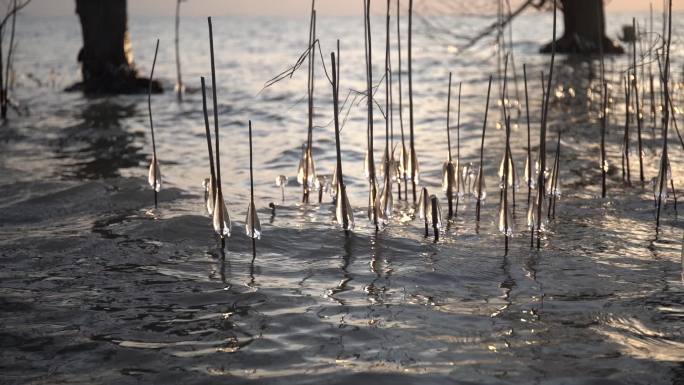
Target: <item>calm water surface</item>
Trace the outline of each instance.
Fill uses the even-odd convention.
[[[367,189],[362,166],[365,148],[365,103],[352,104],[342,135],[342,157],[357,229],[347,238],[334,222],[329,196],[322,204],[300,205],[301,190],[295,180],[301,145],[306,137],[305,78],[302,73],[259,93],[265,81],[294,63],[306,44],[308,19],[214,19],[224,188],[235,233],[221,254],[203,208],[202,180],[209,175],[198,78],[209,74],[206,20],[186,18],[182,26],[183,74],[188,89],[181,104],[172,92],[152,97],[157,145],[164,179],[159,211],[150,212],[154,198],[145,180],[151,152],[146,96],[88,98],[59,91],[80,78],[76,57],[81,42],[77,18],[23,20],[20,24],[15,97],[23,112],[0,129],[0,382],[10,384],[174,383],[385,384],[412,383],[681,384],[684,376],[684,288],[682,284],[681,225],[673,204],[666,207],[661,231],[655,232],[651,186],[626,188],[620,180],[620,150],[624,111],[618,82],[613,88],[616,103],[608,138],[609,199],[600,199],[597,106],[586,101],[590,66],[574,59],[558,57],[556,85],[573,88],[577,96],[554,100],[548,145],[551,159],[558,130],[563,130],[560,183],[563,195],[539,251],[529,248],[525,220],[527,190],[519,190],[515,212],[516,233],[507,256],[495,223],[498,164],[503,153],[503,131],[496,129],[499,111],[493,106],[486,141],[485,164],[489,194],[480,224],[475,224],[473,200],[466,199],[437,242],[423,237],[421,222],[410,218],[410,205],[397,201],[392,225],[377,234],[364,217]],[[415,27],[414,70],[415,128],[422,183],[440,196],[441,165],[446,156],[445,114],[448,73],[463,84],[461,154],[464,162],[477,162],[488,74],[496,71],[496,57],[487,43],[460,53],[449,35],[418,20]],[[535,53],[550,37],[550,15],[531,14],[515,21],[515,69],[521,77],[523,61],[529,65],[533,151],[538,147],[540,70],[548,71],[547,58]],[[321,17],[318,25],[325,58],[341,38],[342,94],[365,87],[362,19]],[[158,18],[133,18],[130,22],[135,61],[142,74],[149,71],[156,36],[162,39],[157,74],[168,90],[174,88],[173,20]],[[317,172],[331,175],[335,160],[330,87],[318,66],[314,140]],[[255,124],[255,194],[264,233],[254,261],[243,228],[249,194],[247,119]],[[460,33],[473,33],[491,20],[472,18],[434,18],[434,23]],[[645,128],[645,171],[648,180],[656,176],[660,135],[653,139],[650,126]],[[384,62],[384,32],[380,16],[374,20],[374,66],[377,80]],[[522,174],[527,137],[522,119],[513,133],[513,155]],[[671,156],[676,187],[682,189],[682,152],[673,134]],[[376,158],[384,147],[384,120],[376,110]],[[610,77],[617,81],[627,62],[623,57],[608,62]],[[613,15],[608,20],[612,37],[632,16]],[[273,180],[281,173],[290,177],[284,203]],[[678,39],[673,47],[675,68],[681,68],[684,52]],[[395,112],[394,130],[399,141],[399,119]],[[638,163],[636,151],[630,160],[634,171]],[[383,88],[375,97],[384,105]]]

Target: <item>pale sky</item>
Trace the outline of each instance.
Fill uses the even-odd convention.
[[[222,16],[231,15],[254,16],[307,16],[310,5],[310,0],[188,0],[182,4],[182,14],[186,16]],[[33,0],[24,13],[29,15],[52,16],[74,15],[75,10],[75,0]],[[176,0],[128,0],[129,15],[151,15],[168,16],[174,14]],[[362,0],[316,0],[316,7],[319,15],[359,15],[362,11]],[[607,0],[607,12],[625,12],[648,11],[650,0]],[[678,11],[684,11],[684,0],[673,0],[673,8]],[[662,0],[654,0],[653,5],[656,12],[662,9]],[[386,2],[379,0],[374,2],[380,14]],[[414,4],[421,2],[431,0],[416,0]],[[513,5],[521,0],[512,0]]]

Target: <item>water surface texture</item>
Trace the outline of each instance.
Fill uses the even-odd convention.
[[[438,242],[424,236],[421,221],[411,219],[411,206],[395,200],[395,214],[389,227],[376,233],[366,218],[367,184],[363,175],[366,109],[360,98],[352,105],[341,135],[345,178],[358,227],[348,238],[333,221],[334,209],[327,193],[322,204],[302,205],[296,174],[302,144],[306,138],[306,71],[260,93],[264,82],[294,63],[307,44],[308,14],[298,19],[214,19],[224,190],[234,230],[222,253],[203,207],[202,181],[209,175],[198,77],[209,75],[207,20],[190,18],[182,20],[182,61],[187,91],[181,104],[174,95],[173,19],[132,17],[130,24],[135,61],[142,74],[148,74],[157,36],[161,41],[157,73],[168,92],[152,97],[157,147],[163,179],[159,210],[153,212],[153,193],[145,181],[151,154],[146,95],[90,98],[60,91],[80,78],[76,59],[81,37],[77,18],[20,20],[14,95],[23,112],[0,127],[0,384],[207,384],[211,383],[336,384],[683,384],[684,372],[684,294],[681,253],[682,224],[672,203],[664,209],[661,229],[656,233],[651,178],[655,178],[662,138],[644,127],[646,187],[638,184],[636,149],[631,158],[633,187],[625,187],[620,176],[620,147],[624,115],[619,78],[627,63],[625,56],[606,60],[615,100],[608,136],[608,199],[600,199],[599,130],[596,101],[586,99],[595,64],[558,56],[548,138],[549,163],[554,156],[557,131],[562,130],[560,202],[538,250],[530,247],[526,227],[527,189],[521,188],[516,197],[515,232],[507,255],[497,225],[497,170],[503,153],[504,131],[497,128],[501,111],[493,99],[486,136],[485,169],[489,196],[478,225],[471,197],[460,202],[457,218],[444,228]],[[442,163],[446,157],[445,113],[448,72],[463,84],[461,150],[462,162],[477,162],[488,76],[497,69],[493,47],[485,43],[462,53],[449,35],[416,19],[414,42],[414,88],[416,147],[421,167],[421,182],[444,201],[440,184]],[[535,53],[551,36],[551,15],[534,13],[516,20],[513,33],[518,89],[522,98],[522,63],[529,64],[533,149],[537,151],[541,94],[540,71],[548,71],[548,57]],[[341,95],[365,88],[362,19],[321,16],[317,26],[326,63],[338,37],[341,41]],[[314,151],[318,173],[331,175],[335,160],[330,87],[319,64],[316,77]],[[254,121],[255,199],[263,229],[255,260],[243,228],[249,193],[247,119]],[[442,17],[432,19],[456,34],[473,34],[493,19]],[[373,65],[377,81],[384,64],[384,29],[381,15],[373,19]],[[512,153],[522,175],[527,140],[524,119],[513,130]],[[682,191],[682,148],[672,131],[670,153],[676,188]],[[684,51],[678,37],[673,40],[673,76],[680,83]],[[384,149],[384,120],[376,109],[376,160]],[[631,15],[609,15],[609,35],[616,36],[622,24],[631,23]],[[408,132],[407,64],[403,62],[404,129]],[[280,173],[289,177],[284,203],[274,182]],[[399,142],[400,123],[395,109],[395,143]],[[675,32],[681,31],[683,18],[675,17]],[[383,86],[375,97],[384,106]],[[677,89],[676,102],[681,107],[682,89]]]

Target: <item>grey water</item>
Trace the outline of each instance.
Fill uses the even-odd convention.
[[[599,124],[588,78],[597,64],[559,55],[547,145],[551,162],[557,130],[563,130],[560,175],[561,196],[555,220],[549,222],[539,251],[530,247],[526,227],[527,191],[523,186],[516,195],[515,230],[507,256],[497,225],[497,172],[505,143],[494,86],[485,147],[485,172],[489,194],[477,224],[472,198],[461,200],[457,218],[445,226],[438,242],[424,237],[422,222],[412,218],[412,205],[395,200],[395,214],[389,226],[377,234],[365,216],[368,186],[363,175],[366,105],[357,99],[350,107],[341,135],[345,180],[357,224],[349,237],[334,222],[334,207],[326,193],[322,204],[302,205],[296,173],[307,124],[305,71],[262,91],[265,82],[293,64],[307,45],[308,15],[297,18],[218,18],[214,19],[224,190],[234,231],[222,253],[204,209],[202,182],[209,174],[198,77],[209,75],[208,32],[204,18],[183,18],[181,30],[183,77],[186,88],[182,103],[176,100],[172,18],[132,17],[130,23],[134,60],[142,76],[149,73],[156,37],[162,39],[156,73],[168,92],[152,97],[157,149],[163,178],[159,210],[153,210],[153,194],[145,179],[151,155],[146,96],[89,97],[61,91],[81,78],[76,59],[81,40],[78,18],[20,18],[12,94],[19,107],[0,130],[0,384],[266,383],[281,384],[461,384],[684,384],[684,294],[681,253],[682,224],[672,202],[664,209],[662,227],[656,231],[650,179],[656,176],[662,136],[644,127],[646,186],[638,184],[638,153],[631,156],[633,187],[624,186],[619,172],[624,113],[619,77],[627,64],[627,56],[607,60],[615,100],[608,133],[608,199],[600,199]],[[463,52],[454,36],[473,34],[492,21],[487,17],[416,17],[414,37],[414,90],[416,143],[422,184],[445,201],[440,185],[442,163],[446,158],[446,96],[449,70],[463,87],[460,141],[462,162],[477,163],[488,76],[498,69],[491,38]],[[551,15],[534,13],[515,19],[513,32],[517,87],[523,101],[522,63],[529,65],[533,151],[539,146],[540,71],[548,71],[548,57],[536,53],[551,37]],[[338,37],[341,41],[341,95],[365,88],[362,18],[320,16],[318,26],[325,65]],[[319,60],[316,70],[314,152],[317,173],[331,175],[335,161],[331,89]],[[263,230],[255,259],[243,228],[249,194],[247,120],[254,123],[255,199]],[[379,14],[373,20],[373,77],[379,81],[384,63],[384,23]],[[525,163],[526,129],[523,109],[512,137],[512,151],[520,176]],[[671,160],[676,188],[682,187],[682,147],[671,132]],[[384,150],[384,118],[376,109],[375,153],[378,161]],[[610,14],[606,23],[613,38],[633,15]],[[408,81],[403,61],[403,129],[408,133]],[[679,37],[673,43],[673,68],[681,68],[684,52]],[[400,143],[399,101],[395,98],[394,144]],[[274,180],[281,174],[289,177],[284,202]],[[402,19],[403,60],[407,59],[406,20]],[[384,106],[384,83],[375,97]],[[674,90],[680,108],[684,86]],[[683,18],[675,18],[675,31],[681,31]],[[398,67],[393,46],[393,69]]]

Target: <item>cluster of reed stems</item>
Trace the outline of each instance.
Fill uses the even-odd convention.
[[[408,29],[408,59],[409,133],[407,150],[403,123],[401,33],[399,18],[400,0],[397,0],[398,101],[401,140],[399,156],[395,157],[392,95],[393,81],[390,38],[391,32],[391,0],[387,0],[384,79],[385,83],[385,143],[382,161],[382,188],[379,190],[374,155],[374,92],[371,37],[371,0],[364,0],[364,41],[367,109],[366,148],[364,172],[369,184],[367,215],[376,232],[386,226],[393,214],[393,183],[397,183],[398,201],[402,200],[402,180],[404,184],[404,199],[408,200],[408,181],[411,181],[412,204],[410,211],[424,221],[426,238],[432,225],[436,242],[443,226],[439,198],[422,185],[418,199],[419,170],[415,147],[412,64],[412,27],[413,1],[409,0]],[[335,133],[336,165],[329,185],[325,176],[317,175],[313,159],[314,87],[316,61],[315,46],[321,47],[316,37],[316,7],[312,1],[307,51],[292,69],[281,74],[267,83],[266,88],[291,74],[307,59],[308,126],[297,178],[302,187],[302,203],[309,204],[311,192],[318,188],[320,204],[326,188],[332,192],[335,208],[335,219],[347,234],[354,229],[354,218],[344,180],[340,134],[342,128],[340,98],[340,41],[330,55],[332,71],[328,72],[323,61],[323,69],[332,87],[333,110]],[[531,142],[530,103],[527,66],[523,64],[527,143],[524,179],[527,186],[527,223],[530,230],[530,245],[540,247],[545,222],[555,218],[559,190],[561,131],[559,127],[552,166],[548,169],[546,146],[556,51],[557,10],[554,1],[553,18],[553,36],[548,76],[541,72],[542,98],[537,159],[533,162]],[[452,156],[451,124],[452,72],[448,81],[446,123],[447,157],[442,169],[442,186],[448,206],[448,221],[457,218],[460,201],[467,193],[475,200],[475,218],[479,225],[486,196],[484,153],[493,76],[489,76],[480,145],[479,164],[461,165],[460,138],[462,82],[458,87],[456,158]],[[498,227],[504,238],[504,249],[508,253],[510,237],[514,235],[515,199],[519,183],[511,146],[512,127],[521,114],[512,51],[500,51],[504,71],[499,70],[500,101],[505,140],[503,159],[499,168],[500,184]],[[201,77],[202,103],[211,176],[205,181],[206,207],[224,249],[231,225],[222,190],[217,95],[212,23],[208,17],[215,147],[212,142],[208,111],[205,78]],[[674,108],[669,86],[671,25],[658,60],[662,93],[663,125],[662,129],[663,145],[658,176],[654,182],[654,195],[656,203],[656,226],[660,224],[662,200],[668,197],[667,190],[674,192],[668,156],[668,128]],[[623,180],[631,186],[629,155],[629,133],[631,100],[635,103],[641,186],[645,183],[643,162],[642,117],[644,87],[639,88],[635,40],[632,44],[632,67],[623,80],[626,110],[622,152]],[[606,199],[608,164],[606,157],[606,136],[609,123],[608,116],[609,91],[602,44],[600,44],[600,146],[601,196]],[[252,146],[252,122],[249,120],[250,196],[245,231],[252,240],[254,257],[256,253],[256,241],[262,234],[255,206]],[[148,98],[153,153],[149,179],[155,193],[155,208],[161,181],[153,126],[150,88]],[[515,102],[510,102],[508,82],[509,61],[516,86]],[[654,123],[656,111],[653,76],[650,76],[651,109]],[[276,180],[283,196],[287,178],[281,175]],[[154,73],[159,42],[157,41],[150,79]],[[498,39],[503,40],[503,16]],[[180,86],[180,64],[178,59],[178,81]],[[632,24],[635,31],[638,26],[633,18]],[[512,115],[517,109],[518,117]],[[671,3],[669,19],[671,24]],[[642,85],[644,80],[642,65]]]

